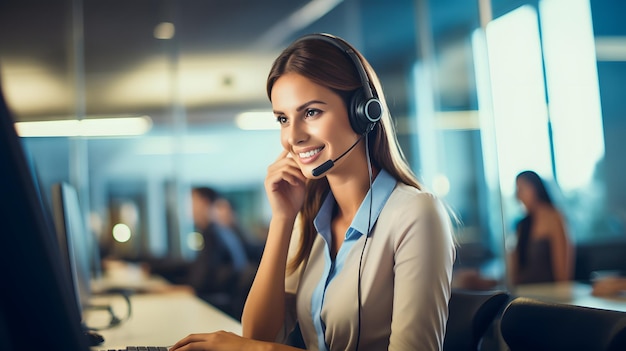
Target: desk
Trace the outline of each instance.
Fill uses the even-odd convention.
[[[109,276],[105,276],[99,279],[91,281],[91,290],[93,294],[101,294],[111,290],[126,290],[138,293],[158,293],[167,291],[173,287],[170,283],[160,276],[143,276],[136,279],[122,279]]]
[[[132,312],[131,318],[117,327],[99,332],[105,339],[105,343],[91,349],[100,350],[111,348],[123,348],[127,346],[169,346],[191,333],[203,333],[224,330],[241,335],[241,326],[239,322],[190,293],[182,291],[175,292],[152,294],[137,294],[130,297]],[[104,296],[94,297],[94,303],[111,303],[116,311],[116,315],[123,316],[126,308],[123,298]],[[84,318],[89,326],[99,322],[97,319],[102,317],[102,312],[91,312],[87,311]]]
[[[574,281],[567,282],[532,284],[520,285],[514,288],[513,293],[516,296],[520,296],[532,298],[549,302],[563,303],[581,306],[626,312],[626,296],[621,295],[612,297],[598,297],[591,294],[592,288],[590,285]]]
[[[170,288],[171,284],[167,280],[160,276],[156,275],[149,275],[147,271],[141,265],[112,260],[107,260],[103,265],[105,268],[103,275],[100,277],[92,279],[90,283],[92,292],[95,294],[101,293],[113,289],[121,289],[143,293],[148,293],[163,292]]]

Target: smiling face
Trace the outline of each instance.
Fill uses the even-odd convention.
[[[358,136],[352,129],[349,122],[346,106],[342,98],[331,90],[315,83],[303,76],[296,73],[287,73],[276,80],[271,93],[271,100],[274,113],[281,126],[281,144],[294,157],[306,177],[313,178],[311,174],[312,170],[328,160],[337,158],[357,140]],[[352,152],[340,161],[349,159]]]

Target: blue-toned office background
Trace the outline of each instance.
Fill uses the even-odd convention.
[[[262,186],[266,168],[280,151],[278,134],[265,93],[265,79],[273,58],[293,39],[307,32],[330,32],[348,39],[363,52],[380,76],[407,157],[426,186],[444,198],[461,220],[457,233],[460,246],[458,265],[480,267],[486,274],[502,278],[505,273],[503,255],[521,210],[514,197],[514,174],[524,169],[536,169],[549,183],[559,206],[563,209],[578,249],[577,279],[586,279],[593,269],[626,269],[620,250],[626,242],[626,165],[624,161],[626,106],[621,87],[626,79],[626,3],[621,1],[557,0],[525,1],[398,0],[228,1],[118,0],[31,0],[0,2],[0,69],[2,86],[18,122],[113,118],[118,122],[148,121],[148,130],[137,130],[137,135],[113,136],[115,129],[94,128],[104,136],[90,136],[86,123],[75,137],[71,126],[63,126],[55,137],[51,126],[43,126],[43,135],[33,136],[36,126],[22,125],[20,130],[43,190],[63,180],[77,187],[88,226],[111,254],[128,259],[165,255],[193,257],[187,239],[191,229],[189,186],[210,185],[223,192],[232,202],[243,225],[261,238],[270,215]],[[118,223],[125,223],[133,234],[126,242],[113,239],[112,229]],[[133,125],[122,124],[123,132],[132,132]]]

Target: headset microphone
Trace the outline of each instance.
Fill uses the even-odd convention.
[[[321,165],[312,170],[312,175],[316,177],[321,175],[326,172],[333,167],[335,163],[343,157],[350,151],[360,142],[364,135],[361,135],[349,148],[338,157],[336,159],[332,160],[332,159],[325,162]]]

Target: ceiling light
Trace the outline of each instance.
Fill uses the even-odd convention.
[[[276,121],[274,114],[270,111],[250,111],[241,113],[236,116],[235,121],[236,125],[241,129],[246,130],[266,130],[279,129],[280,125]]]
[[[598,61],[626,61],[626,37],[622,36],[618,36],[612,37],[605,36],[601,37],[595,37],[595,44],[596,56]]]
[[[73,137],[77,136],[98,137],[123,136],[131,136],[144,134],[151,129],[152,121],[149,116],[139,116],[141,117],[107,118],[98,118],[78,120],[74,119],[42,121],[28,122],[16,122],[15,127],[19,136],[24,137]]]
[[[476,130],[480,129],[479,118],[479,113],[475,110],[469,110],[465,111],[439,111],[435,113],[435,128],[442,130]]]
[[[314,23],[327,14],[344,1],[342,0],[311,0],[302,7],[281,21],[272,26],[269,30],[262,34],[256,41],[256,48],[277,47],[291,35],[304,28]]]
[[[171,39],[174,37],[175,33],[175,27],[173,23],[167,22],[161,22],[155,27],[154,32],[154,37],[158,39],[165,39],[163,40]]]

